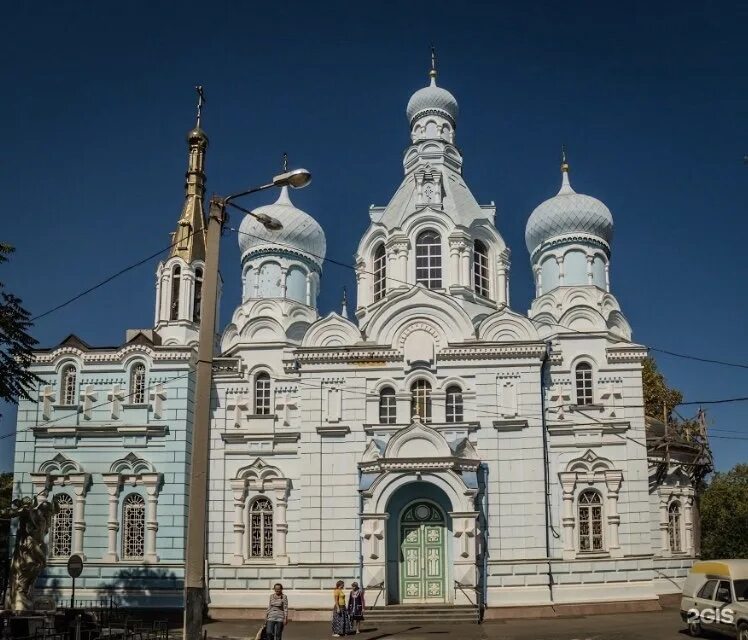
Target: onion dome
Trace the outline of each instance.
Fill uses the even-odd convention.
[[[415,119],[423,115],[434,114],[440,115],[451,121],[452,125],[456,127],[456,121],[458,113],[458,104],[456,98],[448,91],[436,85],[436,71],[433,67],[429,74],[431,81],[429,86],[420,89],[413,94],[408,103],[406,111],[409,123],[412,125]]]
[[[613,217],[606,205],[596,198],[575,192],[570,185],[568,164],[564,162],[562,166],[562,186],[557,195],[543,202],[533,211],[528,220],[525,233],[526,245],[531,255],[542,244],[552,239],[567,236],[576,236],[591,237],[603,241],[604,245],[609,248],[613,233]]]
[[[243,219],[240,226],[238,241],[242,256],[249,252],[263,250],[289,251],[303,254],[321,267],[326,251],[326,240],[322,228],[310,215],[294,206],[290,199],[287,187],[283,187],[277,201],[269,205],[258,207],[253,210],[257,215],[261,213],[276,219],[282,224],[283,228],[277,231],[268,230],[255,218],[247,215]]]

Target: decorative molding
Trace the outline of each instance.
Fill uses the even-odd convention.
[[[529,427],[528,419],[508,419],[506,420],[494,420],[492,424],[495,429],[500,432],[511,432],[520,431]]]
[[[323,437],[343,437],[351,432],[350,426],[344,425],[335,424],[331,425],[320,426],[316,427],[316,430],[319,435]]]
[[[606,355],[608,364],[625,363],[640,363],[648,355],[648,349],[644,346],[632,344],[621,346],[612,346],[606,348]]]
[[[30,428],[36,438],[46,438],[73,437],[77,439],[96,437],[110,437],[139,436],[147,439],[166,436],[169,432],[169,427],[165,425],[150,424],[142,425],[79,425],[63,426],[59,425],[49,426],[41,425]]]
[[[539,342],[523,343],[525,342],[500,343],[492,344],[483,342],[472,345],[456,346],[450,346],[438,353],[439,361],[502,359],[536,359],[540,361],[545,353],[546,349],[545,343]]]

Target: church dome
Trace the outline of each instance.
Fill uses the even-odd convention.
[[[415,92],[409,100],[406,110],[408,121],[412,124],[417,115],[437,112],[450,120],[455,125],[458,113],[458,104],[456,98],[448,91],[436,85],[436,74],[434,70],[430,73],[431,79],[430,85]]]
[[[326,252],[326,239],[322,228],[310,215],[294,206],[289,197],[288,188],[284,186],[277,201],[271,204],[253,209],[255,213],[268,215],[278,220],[284,227],[278,231],[267,230],[256,218],[247,215],[243,219],[240,226],[238,241],[242,255],[254,250],[274,248],[300,252],[306,255],[321,266]]]
[[[526,245],[530,254],[543,243],[555,237],[574,234],[583,234],[597,237],[609,245],[612,239],[613,229],[613,217],[606,205],[596,198],[575,192],[571,187],[568,176],[568,166],[563,169],[563,184],[557,195],[543,202],[533,211],[528,220],[525,233]]]

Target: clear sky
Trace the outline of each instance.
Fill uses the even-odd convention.
[[[567,144],[575,190],[601,198],[614,213],[615,229],[611,270],[612,288],[640,343],[680,352],[748,364],[745,243],[748,230],[748,166],[741,160],[748,151],[748,4],[727,2],[602,2],[464,3],[431,1],[427,3],[251,2],[9,3],[4,10],[1,54],[3,146],[0,186],[5,200],[1,239],[17,246],[17,253],[0,277],[35,315],[168,244],[181,207],[186,156],[185,135],[194,123],[194,84],[205,85],[204,127],[211,138],[207,166],[209,192],[228,193],[264,182],[280,168],[282,151],[315,174],[312,186],[291,196],[296,204],[317,218],[327,233],[328,257],[349,263],[367,223],[369,204],[386,204],[402,177],[401,156],[409,138],[404,109],[411,93],[426,84],[430,43],[437,45],[440,84],[454,93],[461,106],[456,138],[465,158],[464,176],[480,203],[497,202],[497,227],[512,250],[511,307],[525,313],[534,292],[523,230],[532,208],[559,190],[559,146]],[[152,326],[155,260],[38,322],[33,332],[43,346],[55,345],[71,331],[95,346],[120,344],[127,328]],[[690,401],[748,395],[748,371],[658,355],[661,368]],[[748,402],[709,408],[717,467],[723,470],[748,459]],[[222,245],[223,321],[240,300],[237,235],[228,231]],[[323,313],[338,307],[343,285],[355,291],[352,272],[327,263],[319,302]],[[0,440],[0,469],[10,468],[12,439]],[[3,406],[0,435],[14,430],[14,412]],[[257,206],[273,199],[265,194],[246,204]]]

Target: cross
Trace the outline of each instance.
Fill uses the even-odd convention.
[[[200,128],[202,111],[203,106],[206,102],[202,84],[195,87],[198,96],[197,113],[197,121],[196,128]]]
[[[233,409],[234,414],[233,421],[235,427],[240,427],[243,421],[243,414],[249,410],[249,400],[246,395],[235,395],[230,398],[227,403],[227,409]]]
[[[111,417],[114,419],[119,419],[123,403],[126,397],[125,391],[119,384],[115,384],[110,392],[108,392],[107,397],[111,404]]]
[[[42,413],[43,419],[48,420],[50,419],[52,411],[52,406],[55,401],[55,394],[52,385],[46,385],[40,393],[39,398],[43,403],[43,408]]]
[[[383,538],[383,529],[381,520],[377,519],[369,519],[364,522],[361,537],[370,543],[370,550],[369,557],[372,559],[378,559],[380,555],[379,543]]]
[[[283,421],[283,426],[290,426],[291,417],[290,410],[295,408],[296,410],[297,406],[296,402],[287,391],[279,402],[276,402],[276,410],[283,409],[284,416]]]
[[[461,543],[461,556],[467,558],[470,556],[470,551],[469,547],[470,539],[475,537],[475,530],[474,521],[468,518],[458,519],[453,525],[453,533],[454,537],[459,538]]]
[[[163,412],[163,401],[168,397],[162,383],[158,383],[149,394],[149,398],[153,412],[154,418],[161,419]]]
[[[616,417],[616,410],[617,400],[621,399],[622,396],[619,384],[609,383],[603,390],[600,396],[602,400],[609,400],[610,404],[610,417]]]
[[[284,173],[288,171],[288,155],[285,151],[283,154],[283,171]]]
[[[93,402],[97,399],[97,395],[93,389],[93,385],[85,385],[85,389],[80,394],[80,399],[83,403],[83,414],[85,419],[90,420],[92,416],[92,410]]]
[[[432,43],[431,50],[431,70],[434,75],[436,75],[436,55],[435,48]]]
[[[564,420],[565,417],[564,412],[564,407],[565,403],[570,403],[571,398],[568,390],[566,390],[557,385],[550,388],[550,401],[555,405],[551,410],[556,412],[558,420]]]

